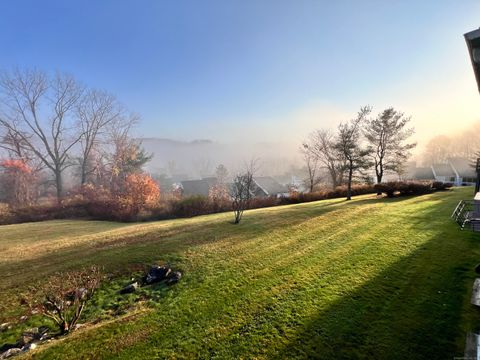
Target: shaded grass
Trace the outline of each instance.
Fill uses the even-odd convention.
[[[81,330],[65,339],[41,348],[32,354],[37,358],[318,358],[326,359],[357,358],[431,359],[451,358],[462,353],[465,331],[471,330],[480,319],[477,312],[468,303],[471,283],[474,276],[472,269],[480,255],[477,235],[459,230],[449,217],[458,199],[469,197],[471,189],[457,189],[450,192],[403,199],[377,199],[371,196],[363,196],[352,202],[334,200],[249,211],[241,225],[235,226],[228,223],[232,214],[218,214],[196,218],[126,226],[119,229],[107,222],[99,236],[72,232],[71,242],[62,235],[70,225],[78,230],[83,222],[48,222],[50,236],[56,247],[23,256],[14,262],[9,258],[1,262],[0,291],[7,297],[2,314],[16,314],[15,295],[20,285],[44,281],[52,272],[94,263],[104,265],[108,271],[129,272],[132,266],[158,261],[172,261],[186,272],[184,279],[138,313]],[[17,237],[0,227],[0,239],[6,231],[10,244],[6,248],[30,244],[21,235],[23,225],[14,225]],[[32,269],[29,274],[21,270]]]

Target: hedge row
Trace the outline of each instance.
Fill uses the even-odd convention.
[[[436,191],[442,191],[447,189],[453,186],[451,183],[435,182],[409,181],[411,182],[390,182],[375,184],[374,189],[379,193],[383,193],[387,195],[387,197],[393,197],[396,195],[402,196],[411,195],[420,195],[430,193]]]
[[[181,199],[172,199],[165,201],[161,201],[152,207],[145,209],[140,213],[133,213],[132,209],[126,204],[107,198],[92,200],[88,201],[77,196],[66,199],[59,204],[30,206],[24,208],[10,209],[6,206],[0,207],[0,224],[8,224],[59,219],[86,218],[126,222],[131,221],[146,221],[190,217],[233,210],[229,200],[213,201],[203,196],[194,196]],[[449,188],[452,184],[445,184],[438,182],[389,182],[375,185],[355,185],[351,188],[353,196],[378,192],[385,193],[389,198],[398,195],[418,195]],[[308,193],[293,193],[288,197],[268,197],[252,199],[249,206],[250,209],[308,202],[336,198],[347,197],[347,186],[341,186],[333,190],[327,190]]]

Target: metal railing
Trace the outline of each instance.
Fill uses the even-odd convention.
[[[480,230],[480,217],[476,208],[473,200],[461,200],[453,212],[451,217],[459,224],[462,230],[466,228],[476,231]]]
[[[455,209],[452,214],[452,219],[455,220],[462,230],[466,228],[475,231],[480,231],[480,205],[478,201],[468,200],[460,200],[460,201]]]

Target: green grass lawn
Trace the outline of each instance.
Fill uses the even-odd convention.
[[[20,317],[17,295],[33,284],[40,284],[56,271],[68,270],[99,263],[122,278],[141,265],[167,261],[184,271],[184,278],[152,302],[136,304],[127,314],[85,327],[66,337],[42,346],[26,355],[31,357],[68,359],[83,358],[161,358],[246,359],[259,358],[382,359],[451,359],[455,356],[462,356],[466,332],[477,329],[480,324],[479,310],[469,304],[475,266],[480,260],[480,235],[460,230],[449,217],[457,202],[472,195],[471,187],[412,198],[378,199],[373,196],[361,196],[348,203],[341,199],[248,211],[240,225],[231,225],[232,214],[220,214],[187,219],[138,224],[122,224],[88,221],[54,221],[0,227],[0,323]]]

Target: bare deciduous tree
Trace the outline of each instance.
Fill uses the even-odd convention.
[[[79,103],[76,109],[79,127],[83,135],[80,142],[81,148],[81,155],[79,159],[80,171],[80,184],[82,185],[86,183],[89,175],[93,174],[99,164],[94,157],[95,154],[100,154],[98,147],[105,143],[106,139],[102,139],[108,129],[109,125],[122,116],[124,111],[113,96],[105,92],[96,90],[89,90]]]
[[[31,310],[35,310],[54,321],[58,326],[62,335],[73,331],[88,301],[92,297],[99,285],[102,278],[102,275],[98,267],[93,266],[90,268],[64,274],[59,274],[55,275],[44,285],[40,287],[32,288],[30,293],[25,296],[24,300]]]
[[[53,173],[58,197],[60,199],[63,194],[63,181],[62,176],[65,169],[71,165],[70,151],[80,140],[83,134],[75,125],[74,116],[74,110],[82,94],[83,90],[71,76],[60,74],[50,78],[44,73],[39,71],[24,71],[16,70],[10,73],[4,73],[0,80],[0,90],[2,97],[2,111],[0,115],[0,126],[19,139],[20,146],[36,155],[46,167]]]
[[[410,155],[410,150],[416,146],[416,143],[405,144],[405,141],[413,134],[414,129],[404,129],[410,120],[410,118],[405,117],[403,113],[397,111],[393,108],[389,108],[381,112],[377,117],[366,122],[364,132],[374,165],[377,183],[381,183],[384,175],[386,171],[393,171],[399,173],[403,165]]]
[[[365,122],[366,118],[371,112],[371,108],[367,106],[361,108],[356,117],[350,121],[339,125],[337,139],[335,145],[335,149],[337,150],[339,157],[345,160],[346,165],[345,169],[348,175],[347,182],[347,200],[351,200],[352,192],[352,183],[354,174],[358,171],[366,169],[370,164],[368,158],[370,151],[362,147],[361,140],[361,125]]]
[[[25,164],[29,166],[33,174],[37,174],[44,168],[44,164],[42,162],[33,152],[28,149],[23,142],[22,138],[17,134],[9,129],[3,128],[0,125],[0,130],[3,130],[3,134],[0,134],[0,149],[4,150],[6,157],[10,159],[22,160]]]
[[[339,157],[335,147],[335,136],[330,130],[317,130],[310,134],[308,141],[303,144],[304,149],[308,149],[316,158],[319,163],[327,170],[331,180],[332,187],[335,188],[343,183],[345,164],[344,158]]]
[[[453,155],[451,149],[452,140],[448,136],[444,135],[440,135],[433,138],[426,144],[424,154],[424,163],[429,166],[436,163],[445,163],[449,157]]]
[[[256,170],[256,161],[252,160],[243,173],[236,175],[231,186],[230,191],[230,195],[232,199],[232,206],[234,213],[234,224],[240,223],[244,211],[249,207],[251,199],[252,199],[254,190],[254,181],[253,177]]]
[[[302,154],[305,166],[307,173],[307,178],[303,181],[307,185],[310,192],[313,192],[315,186],[319,183],[321,179],[318,175],[318,158],[309,148],[307,144],[303,144],[303,146],[300,150]]]

